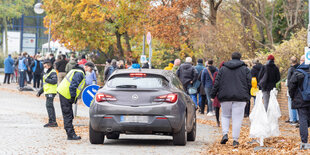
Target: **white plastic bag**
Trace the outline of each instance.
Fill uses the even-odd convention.
[[[270,93],[269,106],[268,104],[267,114],[269,122],[270,130],[269,136],[278,136],[280,135],[278,119],[281,117],[281,113],[279,105],[277,99],[277,90],[275,89],[273,89]]]
[[[263,139],[269,137],[270,129],[270,127],[266,111],[263,104],[262,97],[263,96],[262,91],[259,91],[257,94],[255,102],[255,104],[249,117],[250,117],[251,124],[250,129],[250,137],[253,138],[259,138]]]

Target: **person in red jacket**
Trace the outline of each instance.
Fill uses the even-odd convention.
[[[86,60],[86,56],[84,55],[82,55],[81,60],[77,63],[82,67],[89,61]]]

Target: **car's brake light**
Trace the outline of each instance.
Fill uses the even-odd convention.
[[[178,97],[178,95],[174,93],[172,93],[170,94],[164,95],[156,97],[154,100],[154,102],[160,102],[175,103],[177,101]]]
[[[117,100],[114,96],[105,94],[103,93],[98,93],[96,96],[96,100],[97,102],[112,101],[116,101]]]
[[[146,74],[144,73],[130,73],[130,77],[146,77]]]

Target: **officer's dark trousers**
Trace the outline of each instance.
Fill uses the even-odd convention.
[[[55,95],[56,94],[47,94],[46,97],[46,107],[49,119],[49,123],[54,123],[56,122],[56,118],[55,111],[53,103]]]
[[[71,101],[67,99],[60,94],[59,94],[61,106],[63,117],[64,124],[64,128],[66,131],[68,136],[71,136],[75,134],[74,128],[72,123],[74,116],[73,117],[72,103],[69,102]]]
[[[300,135],[302,143],[307,143],[308,141],[308,123],[310,122],[308,122],[310,118],[310,107],[305,107],[307,108],[299,108],[298,111],[299,119],[300,127],[299,125]]]

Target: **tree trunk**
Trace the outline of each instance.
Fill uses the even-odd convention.
[[[121,41],[121,35],[117,30],[115,33],[117,41],[117,47],[119,54],[120,58],[123,59],[124,58],[124,54]]]
[[[217,12],[217,11],[219,7],[222,2],[222,0],[219,0],[218,2],[215,0],[208,0],[209,4],[209,12],[210,16],[209,19],[212,26],[216,26]]]
[[[250,14],[244,9],[242,9],[245,8],[251,8],[251,0],[241,0],[238,2],[244,7],[242,8],[240,8],[241,20],[243,27],[243,44],[247,50],[250,54],[250,55],[254,56],[254,53],[255,45],[251,38],[254,38],[252,31],[252,23]]]
[[[130,42],[130,38],[127,31],[124,33],[124,38],[126,42],[127,48],[127,52],[131,53],[132,52]]]
[[[5,56],[9,55],[8,54],[8,38],[7,34],[8,30],[7,23],[7,19],[5,15],[3,18],[3,23],[4,27],[5,39],[4,37],[5,41],[5,46],[4,44],[5,48]]]
[[[209,19],[212,26],[216,26],[217,11],[216,9],[215,11],[215,6],[214,2],[215,4],[214,0],[209,0],[209,10],[210,18]]]

